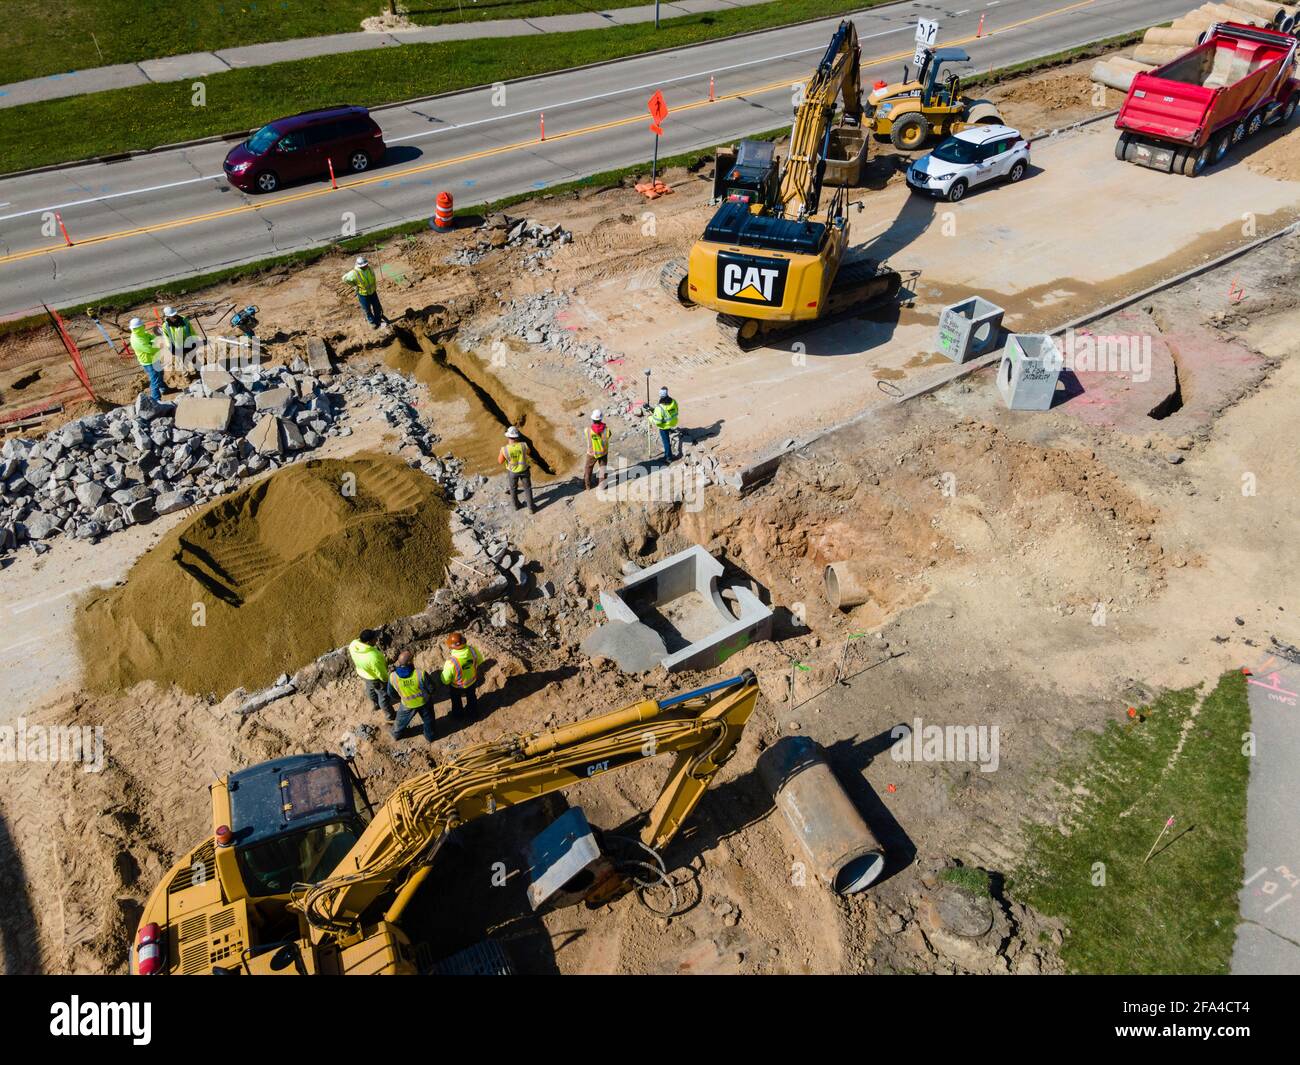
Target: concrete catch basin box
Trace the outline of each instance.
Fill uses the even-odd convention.
[[[1004,309],[977,295],[949,306],[941,312],[936,339],[936,351],[957,363],[962,363],[989,353],[996,349],[1000,342]]]
[[[645,672],[662,665],[668,672],[713,668],[754,641],[770,638],[773,612],[745,585],[722,587],[724,566],[698,544],[628,577],[617,590],[601,592],[601,605],[607,621],[584,639],[582,647],[587,655],[611,657],[626,672]]]
[[[997,386],[1007,407],[1014,410],[1048,410],[1052,405],[1063,360],[1052,336],[1037,334],[1011,334],[1008,339],[997,374]]]

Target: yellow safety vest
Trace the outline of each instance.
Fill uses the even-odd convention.
[[[143,327],[131,331],[130,343],[138,361],[142,366],[151,366],[158,356],[158,345],[157,338]]]
[[[348,649],[352,661],[358,675],[364,679],[373,680],[387,680],[389,674],[385,656],[378,648],[364,643],[358,639],[351,642]]]
[[[373,269],[368,267],[354,269],[343,276],[346,283],[354,284],[359,295],[369,295],[375,293],[377,288],[376,279]]]
[[[521,443],[511,443],[504,446],[502,451],[506,459],[506,467],[509,473],[518,474],[526,472],[529,466],[527,447]]]
[[[652,413],[652,418],[657,428],[664,429],[677,428],[679,408],[676,400],[670,400],[667,405],[661,403],[655,407]]]
[[[599,459],[605,457],[608,449],[609,430],[607,426],[602,433],[596,433],[589,426],[586,430],[588,445],[588,452],[591,456]]]
[[[195,335],[189,320],[182,316],[180,324],[175,326],[171,325],[165,319],[162,328],[164,337],[169,344],[174,355],[183,355],[186,341]]]
[[[404,708],[409,709],[415,709],[421,707],[425,704],[425,699],[422,693],[422,687],[424,679],[424,672],[414,668],[408,677],[403,678],[395,670],[390,677],[390,681],[398,693]]]
[[[467,688],[476,681],[477,668],[481,660],[477,650],[473,646],[451,651],[451,656],[444,665],[442,673],[443,682],[458,688]]]

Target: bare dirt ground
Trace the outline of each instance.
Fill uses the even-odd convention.
[[[543,344],[517,345],[501,368],[483,350],[484,384],[546,423],[550,439],[575,441],[581,410],[638,393],[646,364],[675,386],[697,449],[737,463],[790,436],[805,439],[865,408],[870,414],[791,454],[769,484],[744,497],[712,487],[698,505],[650,504],[560,490],[532,520],[479,507],[555,584],[557,596],[516,600],[503,627],[460,598],[449,606],[490,659],[482,718],[459,728],[442,720],[437,743],[390,739],[347,671],[303,664],[301,691],[240,719],[240,694],[204,699],[146,681],[116,695],[80,692],[68,654],[77,594],[90,582],[114,582],[171,527],[161,522],[91,545],[58,542],[44,558],[21,557],[2,574],[14,627],[33,619],[39,640],[5,662],[5,694],[29,724],[99,724],[105,732],[105,769],[6,763],[0,793],[3,962],[8,971],[121,972],[142,901],[176,857],[210,830],[205,787],[218,774],[278,755],[334,748],[352,736],[374,798],[454,748],[504,733],[535,731],[753,668],[765,694],[738,752],[665,857],[679,887],[679,913],[667,919],[629,896],[606,910],[565,909],[538,919],[522,917],[522,844],[567,804],[583,806],[592,822],[622,832],[652,803],[666,767],[657,762],[605,775],[566,793],[475,824],[426,889],[411,926],[444,954],[489,935],[505,941],[520,969],[545,972],[1058,972],[1063,928],[1003,896],[992,906],[992,931],[975,943],[950,934],[936,915],[944,868],[958,863],[990,870],[996,886],[1023,858],[1022,824],[1054,820],[1062,802],[1051,769],[1079,738],[1153,691],[1211,680],[1275,637],[1299,644],[1295,421],[1300,403],[1296,292],[1300,243],[1293,235],[1087,327],[1095,334],[1153,335],[1151,380],[1113,372],[1073,374],[1068,401],[1038,415],[1005,411],[989,370],[900,405],[877,382],[923,383],[943,368],[927,361],[935,310],[965,286],[1004,300],[1020,322],[1059,322],[1157,278],[1177,254],[1205,255],[1241,239],[1223,228],[1242,196],[1267,218],[1300,201],[1290,175],[1257,173],[1252,161],[1216,176],[1224,200],[1180,238],[1106,265],[1104,233],[1044,259],[1063,232],[1048,225],[1034,240],[1008,197],[1034,187],[975,196],[958,219],[967,247],[935,232],[898,249],[925,269],[897,323],[845,322],[810,336],[803,374],[784,349],[739,356],[710,340],[711,322],[663,301],[657,268],[689,247],[707,216],[704,180],[675,174],[675,194],[648,206],[628,189],[541,200],[527,214],[572,230],[575,242],[530,266],[503,250],[473,268],[445,266],[446,238],[395,241],[382,251],[388,313],[432,331],[450,324],[488,338],[498,315],[538,292],[570,296],[562,327],[613,351],[609,388]],[[600,617],[592,604],[630,560],[644,566],[694,542],[758,585],[777,613],[773,641],[743,649],[712,674],[630,677],[576,649]],[[849,900],[791,878],[797,856],[754,768],[762,749],[795,731],[819,740],[890,855],[885,880]],[[286,359],[310,333],[326,336],[351,369],[380,363],[393,340],[370,333],[332,279],[345,268],[340,259],[222,292],[282,332],[269,352]],[[891,729],[923,722],[999,727],[1000,766],[895,761]],[[1069,125],[1096,107],[1078,69],[1007,88],[1007,118],[1025,127]],[[1152,234],[1168,234],[1195,182],[1130,170],[1105,179],[1149,189]],[[821,590],[824,565],[850,557],[868,563],[872,601],[845,615],[831,610]],[[389,626],[390,646],[412,645],[425,668],[441,662],[436,611]],[[1083,132],[1038,157],[1039,165],[1100,167],[1110,142]],[[434,380],[426,416],[486,425],[464,391],[442,392]],[[354,453],[383,446],[383,428],[358,411]],[[498,859],[512,871],[507,892],[476,891]],[[896,213],[906,194],[888,179],[870,210]],[[626,417],[615,430],[626,453],[643,447],[640,422]],[[1296,141],[1293,132],[1261,142],[1260,156]],[[1007,265],[1005,247],[1027,248],[1029,262]],[[59,683],[32,684],[47,663]]]

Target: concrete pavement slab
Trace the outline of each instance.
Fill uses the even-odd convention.
[[[402,42],[388,33],[375,33],[358,32],[338,35],[307,37],[279,42],[262,43],[219,50],[214,54],[234,68],[256,67],[332,54],[343,54],[399,46]]]
[[[147,84],[151,81],[135,63],[108,66],[26,80],[0,87],[0,108],[21,106],[26,104]]]
[[[228,64],[211,52],[202,52],[141,61],[138,65],[152,82],[161,83],[170,82],[205,76],[226,71],[230,69]]]

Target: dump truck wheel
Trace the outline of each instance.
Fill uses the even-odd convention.
[[[1264,115],[1263,111],[1257,111],[1248,118],[1246,136],[1254,136],[1263,128],[1264,122]]]
[[[1281,118],[1282,123],[1289,122],[1294,115],[1298,105],[1300,105],[1300,94],[1290,96],[1284,107]]]
[[[1232,128],[1231,133],[1231,143],[1235,145],[1246,139],[1247,129],[1245,121],[1237,122]]]
[[[893,125],[890,137],[894,146],[900,150],[915,150],[925,143],[930,135],[930,124],[924,116],[916,114],[910,114],[904,116]]]
[[[1231,133],[1223,133],[1218,136],[1214,143],[1213,150],[1214,162],[1218,163],[1227,155],[1232,143]]]
[[[682,259],[672,259],[667,262],[660,271],[659,282],[662,289],[684,306],[694,306],[694,302],[689,298],[688,275],[688,266]]]
[[[1211,156],[1211,149],[1208,145],[1198,150],[1189,150],[1186,156],[1182,172],[1185,176],[1192,177],[1198,176],[1208,164]]]
[[[1121,134],[1116,143],[1115,150],[1115,156],[1118,161],[1125,161],[1127,149],[1130,142],[1129,134],[1126,132]]]

